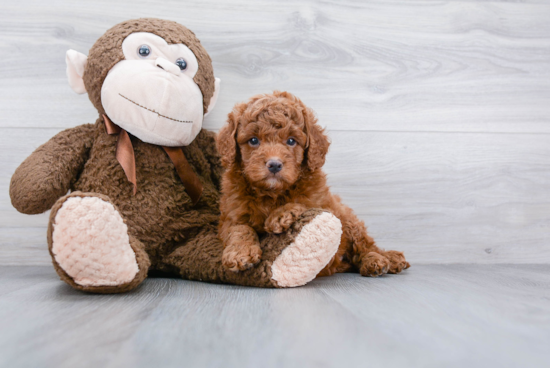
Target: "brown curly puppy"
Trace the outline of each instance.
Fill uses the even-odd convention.
[[[332,275],[337,272],[359,271],[361,275],[375,277],[387,273],[398,273],[410,266],[402,252],[381,250],[367,233],[364,223],[358,219],[351,209],[342,203],[339,197],[330,193],[322,167],[330,144],[311,109],[307,108],[299,99],[287,92],[276,91],[272,94],[254,96],[246,103],[237,104],[228,117],[228,122],[218,134],[217,143],[223,164],[227,169],[223,177],[222,188],[220,229],[219,236],[224,244],[223,263],[229,270],[238,271],[250,268],[260,261],[262,253],[258,236],[264,233],[280,233],[289,228],[298,217],[309,208],[321,208],[330,210],[342,223],[343,234],[338,252],[318,276]]]

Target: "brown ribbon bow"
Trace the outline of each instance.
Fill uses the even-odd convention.
[[[103,115],[106,129],[109,135],[117,135],[116,157],[126,175],[128,180],[134,185],[133,194],[135,195],[137,191],[136,168],[134,150],[129,136],[127,132],[115,124],[105,115]],[[199,179],[192,169],[185,156],[181,147],[169,147],[161,146],[165,151],[174,165],[177,172],[186,190],[194,205],[198,202],[201,196],[203,189],[202,185]]]

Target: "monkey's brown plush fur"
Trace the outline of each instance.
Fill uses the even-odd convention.
[[[203,106],[205,113],[214,90],[214,79],[210,58],[194,34],[186,28],[174,22],[155,19],[140,19],[121,23],[108,31],[97,41],[90,51],[83,79],[90,98],[100,115],[95,124],[81,125],[61,132],[40,147],[18,167],[11,180],[10,193],[13,206],[22,213],[37,214],[52,208],[48,230],[48,242],[54,265],[61,278],[76,289],[100,293],[122,292],[130,290],[140,284],[151,270],[163,271],[189,279],[267,287],[281,287],[272,277],[272,264],[285,248],[294,241],[302,228],[324,210],[313,210],[304,214],[296,225],[281,236],[267,236],[262,239],[265,260],[259,266],[243,273],[229,272],[221,265],[222,245],[217,236],[217,228],[219,217],[219,189],[222,171],[213,133],[202,130],[190,145],[182,148],[186,158],[202,184],[203,192],[197,204],[192,203],[170,159],[162,147],[144,142],[131,135],[135,158],[138,193],[133,194],[133,188],[116,157],[116,137],[108,134],[102,118],[101,87],[108,71],[124,57],[120,49],[122,41],[132,32],[150,32],[162,37],[169,43],[184,43],[196,54],[200,67],[194,79],[201,90],[204,98]],[[75,197],[90,198],[114,206],[126,225],[129,239],[139,270],[133,280],[117,285],[86,285],[77,283],[58,263],[52,250],[57,215],[64,204]]]
[[[246,269],[260,261],[262,253],[257,234],[285,232],[308,208],[321,208],[331,211],[342,223],[343,233],[338,251],[329,264],[321,271],[320,276],[349,271],[359,272],[364,276],[377,276],[387,273],[399,273],[410,266],[401,252],[381,250],[367,233],[365,225],[337,196],[330,193],[322,168],[329,145],[329,141],[317,122],[314,113],[297,98],[290,93],[276,91],[272,94],[254,96],[248,102],[236,105],[229,117],[228,124],[220,131],[217,141],[224,165],[228,168],[223,177],[221,207],[220,236],[225,245],[223,260],[226,267],[239,270]],[[277,170],[270,171],[271,163],[280,165]]]

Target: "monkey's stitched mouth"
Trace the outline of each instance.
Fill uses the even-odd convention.
[[[182,123],[193,123],[193,121],[187,121],[179,120],[165,116],[154,110],[153,110],[141,105],[125,96],[119,93],[120,96],[134,104],[144,109],[154,113],[161,117],[174,121]]]

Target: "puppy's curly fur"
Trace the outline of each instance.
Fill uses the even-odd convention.
[[[258,234],[284,232],[308,208],[321,208],[329,210],[342,221],[343,234],[338,251],[329,264],[320,272],[319,276],[331,275],[337,272],[359,271],[361,275],[375,277],[387,273],[398,273],[410,266],[402,252],[381,250],[367,233],[365,225],[337,196],[330,193],[322,167],[330,144],[328,139],[311,109],[307,108],[298,98],[287,92],[277,92],[254,96],[246,103],[237,104],[228,117],[228,122],[217,135],[217,144],[225,170],[222,183],[221,214],[219,236],[224,244],[223,263],[230,270],[239,271],[251,268],[260,261],[262,253],[259,243]]]

